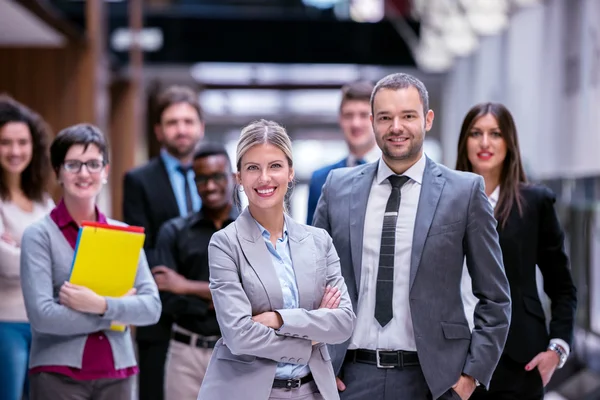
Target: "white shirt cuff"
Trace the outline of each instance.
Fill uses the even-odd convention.
[[[565,341],[561,339],[556,338],[550,340],[550,344],[554,343],[560,346],[565,350],[567,358],[569,356],[570,352],[570,347]]]

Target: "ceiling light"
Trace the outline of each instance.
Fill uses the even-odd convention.
[[[381,21],[384,17],[385,13],[384,0],[352,0],[350,4],[350,15],[351,19],[357,22],[376,22]]]
[[[444,28],[442,32],[444,43],[449,51],[458,56],[465,56],[471,53],[476,47],[478,43],[478,37],[471,29],[464,16],[459,13],[450,13],[447,16]]]

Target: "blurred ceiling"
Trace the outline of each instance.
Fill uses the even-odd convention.
[[[145,62],[151,64],[191,64],[199,62],[330,63],[411,66],[415,65],[411,51],[389,19],[383,19],[377,22],[354,22],[349,0],[145,0],[144,5],[144,31],[141,39],[146,46],[144,56]],[[109,20],[109,43],[116,62],[127,64],[127,43],[131,36],[128,30],[127,1],[107,1]],[[85,2],[81,0],[51,0],[52,4],[71,22],[83,27]],[[386,9],[396,17],[405,14],[410,0],[386,0]],[[418,36],[418,24],[409,19],[408,26]],[[382,0],[359,0],[366,3],[383,4]]]
[[[79,38],[82,35],[51,12],[51,8],[44,7],[42,4],[36,1],[26,1],[2,0],[0,3],[0,46],[5,47],[59,47],[65,45],[68,39]]]

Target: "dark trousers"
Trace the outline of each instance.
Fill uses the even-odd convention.
[[[362,363],[347,362],[343,364],[341,378],[346,386],[346,390],[340,393],[340,400],[433,400],[420,366],[388,369],[381,369],[376,366]],[[451,389],[438,398],[442,400],[461,400],[457,393]]]
[[[138,350],[139,384],[138,382],[139,400],[164,400],[164,383],[166,358],[169,346],[169,341],[143,341],[137,340]]]
[[[470,400],[542,400],[544,396],[544,389],[540,374],[537,369],[530,371],[525,370],[525,364],[515,362],[508,357],[503,355],[493,375],[490,385],[490,390],[486,391],[482,386],[478,387]]]
[[[132,376],[124,379],[101,379],[86,381],[81,381],[75,380],[65,375],[45,372],[30,375],[30,400],[131,400],[134,381],[136,377]]]

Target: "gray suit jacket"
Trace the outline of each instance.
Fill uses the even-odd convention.
[[[300,309],[283,309],[283,297],[281,287],[269,253],[257,224],[246,208],[235,222],[213,235],[209,246],[210,287],[222,337],[216,345],[198,397],[203,400],[226,399],[265,400],[269,397],[278,362],[308,364],[323,398],[327,400],[339,399],[333,370],[327,346],[323,343],[335,344],[344,342],[351,336],[355,317],[345,283],[341,275],[339,259],[330,237],[324,230],[299,224],[286,216],[290,250],[298,287]],[[268,311],[279,311],[285,324],[277,331],[252,321],[251,316]],[[338,309],[317,309],[321,301],[326,285],[336,286],[343,293]],[[313,346],[311,340],[321,343]]]
[[[410,289],[409,298],[417,350],[424,375],[434,399],[446,392],[459,378],[462,372],[474,377],[483,385],[488,386],[503,349],[508,332],[511,308],[508,282],[504,270],[493,211],[483,189],[483,178],[474,174],[454,171],[427,159],[415,223],[410,270]],[[325,229],[330,233],[341,260],[342,272],[348,287],[353,306],[357,306],[361,272],[364,222],[367,203],[378,163],[372,163],[361,166],[334,170],[328,176],[314,216],[314,225]],[[461,277],[465,255],[473,286],[473,291],[479,302],[475,310],[475,328],[471,334],[465,315],[461,298]],[[348,345],[347,343],[330,347],[336,372],[340,370]]]

